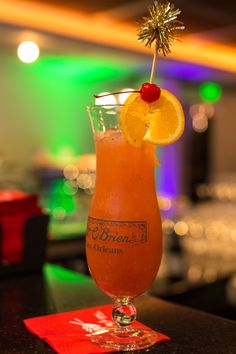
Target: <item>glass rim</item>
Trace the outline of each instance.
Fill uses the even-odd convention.
[[[115,104],[111,104],[97,105],[95,104],[86,106],[87,111],[93,110],[97,110],[103,108],[108,108],[106,109],[113,108],[118,108],[124,106],[123,104],[118,104],[119,103]]]

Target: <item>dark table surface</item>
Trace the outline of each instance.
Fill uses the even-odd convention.
[[[27,354],[56,353],[48,345],[26,330],[21,320],[26,318],[68,311],[109,303],[110,299],[101,292],[90,278],[54,265],[47,264],[41,274],[21,275],[1,278],[0,283],[0,354]],[[138,311],[138,320],[158,331],[171,337],[172,341],[159,344],[151,348],[148,352],[160,354],[236,354],[236,322],[220,318],[201,312],[167,302],[148,295],[144,295],[136,299],[136,303]]]

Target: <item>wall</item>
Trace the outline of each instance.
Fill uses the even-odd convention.
[[[120,65],[113,59],[82,55],[72,56],[60,55],[52,57],[44,56],[34,63],[30,64],[25,64],[19,61],[14,53],[1,53],[0,78],[1,82],[0,89],[0,152],[8,159],[14,159],[23,164],[31,164],[34,158],[34,154],[40,149],[56,156],[66,151],[76,155],[92,152],[93,146],[90,126],[86,111],[86,106],[94,102],[93,94],[116,89],[124,86],[132,71],[129,67]]]
[[[232,87],[232,88],[225,87],[220,101],[216,105],[215,118],[213,122],[211,141],[211,154],[212,179],[217,180],[223,180],[230,177],[232,175],[234,175],[234,182],[236,182],[236,89]]]

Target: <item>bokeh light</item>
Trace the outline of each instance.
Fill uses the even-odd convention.
[[[160,210],[165,211],[170,210],[172,205],[171,200],[169,197],[160,196],[159,198],[158,196],[158,202],[160,209]]]
[[[192,123],[193,128],[196,132],[201,133],[206,131],[208,127],[208,120],[206,116],[202,114],[199,113],[194,116]]]
[[[67,165],[64,169],[63,172],[63,173],[65,177],[66,178],[70,180],[76,179],[79,173],[78,167],[72,164]]]
[[[80,173],[78,177],[77,178],[77,184],[80,189],[90,189],[94,187],[93,183],[93,179],[90,173]]]
[[[219,100],[221,96],[222,92],[221,86],[218,84],[214,82],[204,82],[204,83],[200,85],[199,92],[202,99],[206,102],[215,102]]]
[[[186,222],[182,221],[179,221],[175,224],[174,229],[175,231],[178,236],[185,236],[188,232],[188,226]]]
[[[65,194],[69,195],[71,196],[76,194],[78,189],[77,185],[75,184],[77,183],[73,183],[73,181],[68,180],[64,182],[63,190]]]
[[[110,105],[117,104],[117,101],[114,95],[113,95],[108,92],[103,92],[98,95],[99,96],[104,96],[102,97],[96,98],[95,100],[95,104],[98,105]]]
[[[23,41],[18,47],[17,53],[20,60],[25,63],[30,63],[34,62],[38,59],[40,51],[38,46],[35,42],[29,41]]]
[[[134,89],[132,88],[126,88],[122,90],[118,97],[118,98],[120,104],[124,104],[124,103],[129,96],[130,96],[132,92],[129,91],[134,91]]]
[[[172,234],[174,229],[174,222],[170,219],[165,219],[164,221],[163,219],[162,226],[163,230],[165,234]]]

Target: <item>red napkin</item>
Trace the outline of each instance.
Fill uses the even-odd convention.
[[[91,342],[89,336],[96,328],[103,327],[113,327],[114,325],[111,318],[112,305],[107,305],[58,314],[39,317],[27,319],[23,321],[28,330],[37,335],[41,339],[45,340],[58,354],[84,354],[107,353],[111,353],[112,351],[102,348]],[[163,334],[157,332],[157,343],[170,340],[170,338]],[[137,327],[148,328],[136,320],[133,324]]]
[[[37,196],[25,193],[21,191],[15,190],[0,190],[0,221],[2,228],[2,245],[0,245],[2,248],[2,256],[3,262],[12,263],[17,263],[21,261],[23,257],[24,243],[24,232],[27,219],[32,216],[41,214],[41,210],[37,203]]]

